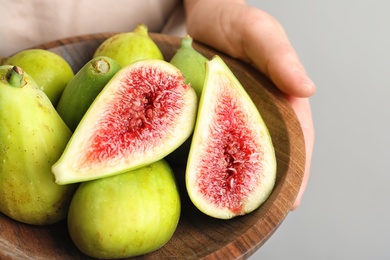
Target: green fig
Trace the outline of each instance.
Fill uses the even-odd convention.
[[[21,222],[36,225],[45,225],[55,223],[65,218],[71,198],[75,188],[74,184],[61,186],[55,183],[51,169],[52,164],[58,160],[71,136],[71,132],[56,111],[48,98],[31,77],[23,71],[19,66],[3,65],[0,69],[0,211],[11,218]]]
[[[110,37],[100,44],[94,53],[94,57],[101,56],[107,56],[115,60],[123,67],[132,63],[139,60],[148,59],[157,59],[164,60],[163,54],[156,44],[150,37],[148,33],[148,27],[144,24],[140,24],[131,32],[127,32],[116,34]]]
[[[48,50],[40,49],[28,49],[19,52],[6,59],[3,63],[7,65],[12,65],[20,67],[29,75],[31,76],[41,89],[49,98],[55,107],[64,88],[73,77],[74,73],[69,63],[61,56]]]
[[[178,69],[168,62],[161,60],[148,59],[135,62],[124,67],[115,74],[92,103],[74,132],[61,158],[53,165],[52,170],[58,184],[72,183],[105,177],[141,167],[161,159],[181,145],[192,133],[195,122],[197,107],[197,98],[194,89],[184,83],[184,77]]]
[[[94,58],[85,64],[70,81],[65,88],[61,96],[56,108],[61,117],[72,131],[74,131],[78,124],[93,101],[108,82],[121,67],[116,61],[108,57],[101,56]]]
[[[170,240],[178,224],[181,209],[179,191],[171,168],[163,159],[142,168],[109,177],[82,183],[75,193],[70,206],[68,216],[68,229],[72,240],[79,249],[86,255],[101,259],[111,259],[124,258],[146,254],[158,249]]]
[[[193,48],[193,39],[188,35],[187,35],[181,39],[180,47],[171,59],[170,62],[182,72],[185,78],[185,83],[190,84],[194,89],[197,95],[199,101],[202,91],[204,83],[205,78],[206,66],[206,62],[209,60],[199,52]],[[181,146],[170,154],[166,158],[169,163],[182,164],[186,164],[191,142],[191,137],[189,137]]]
[[[200,101],[199,108],[186,168],[186,183],[187,191],[192,202],[199,210],[208,215],[216,218],[227,219],[250,213],[266,201],[273,189],[276,177],[276,157],[271,137],[259,111],[244,88],[226,64],[219,56],[215,56],[212,60],[206,63],[206,74],[204,87]]]
[[[185,82],[193,87],[197,94],[198,98],[200,98],[203,87],[205,76],[205,65],[208,59],[199,52],[193,48],[193,39],[188,35],[181,39],[181,43],[180,47],[171,59],[170,63],[177,67],[183,74],[186,80]]]

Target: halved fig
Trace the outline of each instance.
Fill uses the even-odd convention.
[[[193,130],[197,111],[197,99],[195,91],[190,86],[185,84],[183,75],[177,68],[165,61],[151,59],[135,62],[119,70],[103,89],[91,105],[77,127],[60,159],[52,168],[57,184],[63,184],[90,180],[120,173],[146,165],[161,159],[178,147],[189,137]]]
[[[271,138],[267,128],[257,108],[241,84],[219,56],[216,56],[206,63],[206,75],[205,82],[199,105],[198,114],[193,136],[186,169],[186,187],[190,198],[195,206],[204,213],[215,218],[228,219],[251,212],[260,206],[269,196],[274,186],[276,175],[276,158]]]

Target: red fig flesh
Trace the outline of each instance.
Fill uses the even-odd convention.
[[[199,106],[199,110],[186,169],[186,187],[192,202],[204,213],[216,218],[226,219],[249,213],[259,207],[269,196],[273,188],[276,175],[276,158],[271,138],[267,128],[260,114],[255,105],[240,83],[220,57],[217,56],[207,63],[205,83]]]
[[[136,62],[121,69],[108,83],[92,104],[77,127],[64,153],[58,162],[52,168],[57,183],[62,184],[94,179],[116,174],[143,166],[161,159],[178,147],[189,137],[193,130],[197,107],[197,99],[195,91],[188,85],[184,84],[184,79],[180,71],[168,62],[150,59]]]

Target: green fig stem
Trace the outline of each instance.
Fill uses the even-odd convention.
[[[192,38],[190,35],[187,35],[181,39],[181,47],[186,48],[192,48],[193,39]]]
[[[91,63],[92,67],[92,70],[94,74],[99,75],[108,73],[110,69],[110,65],[108,61],[103,58],[95,60]]]
[[[133,32],[139,35],[146,36],[148,36],[148,28],[146,24],[140,23],[134,30]]]
[[[22,87],[24,85],[23,82],[24,72],[21,67],[16,66],[14,66],[8,70],[6,74],[6,79],[9,85],[13,87],[18,88]]]

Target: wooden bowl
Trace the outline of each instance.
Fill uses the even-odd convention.
[[[255,211],[247,215],[228,220],[219,220],[204,215],[193,206],[186,193],[183,181],[184,168],[174,167],[180,185],[182,197],[182,212],[178,227],[170,241],[160,249],[149,254],[139,257],[139,259],[163,259],[167,258],[184,259],[243,259],[247,258],[263,245],[283,221],[289,212],[298,193],[303,177],[305,158],[305,153],[303,135],[298,121],[295,114],[281,92],[265,77],[259,73],[250,66],[198,43],[194,42],[192,46],[209,58],[217,54],[223,59],[243,85],[257,106],[269,129],[275,147],[277,160],[277,179],[273,192],[265,203]],[[50,226],[33,226],[20,223],[0,214],[0,259],[91,259],[79,251],[71,240],[68,234],[66,221]],[[47,49],[59,54],[65,58],[76,72],[88,61],[92,58],[94,52],[98,45],[111,35],[107,33],[68,38],[41,45],[34,47]],[[160,48],[166,60],[170,59],[180,45],[180,38],[159,34],[149,33]]]

